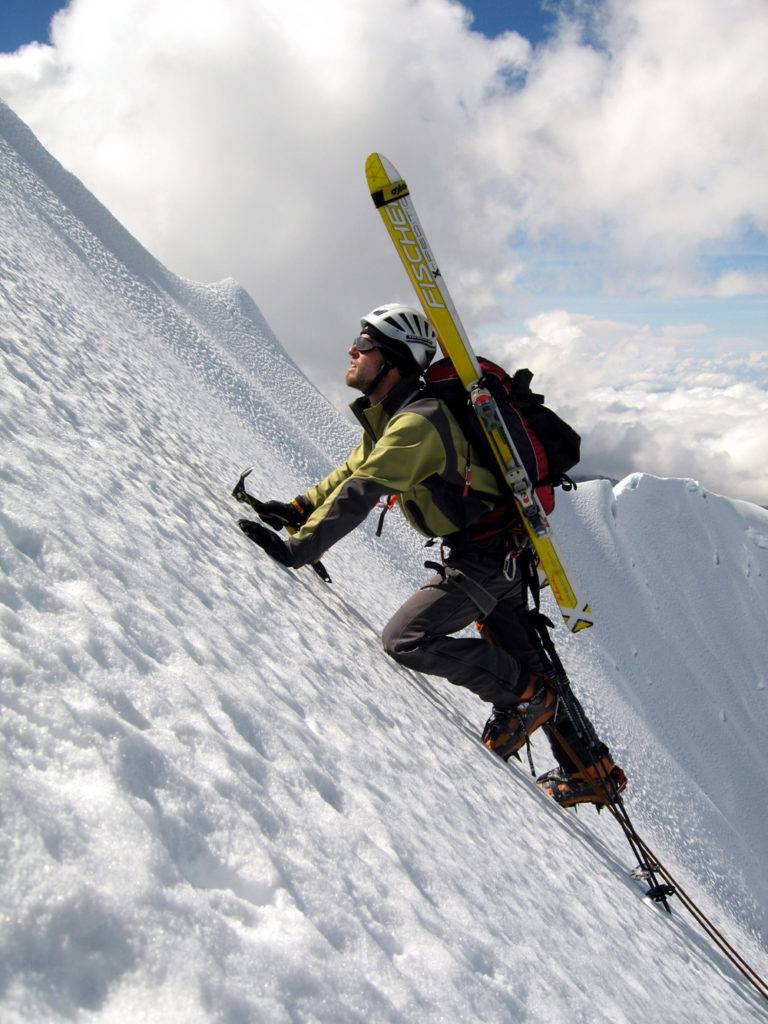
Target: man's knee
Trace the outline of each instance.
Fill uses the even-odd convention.
[[[409,667],[418,667],[423,651],[436,639],[435,632],[442,634],[446,621],[446,611],[445,607],[446,595],[443,586],[425,586],[416,592],[397,610],[384,628],[382,635],[382,641],[385,652],[396,661]]]
[[[392,619],[385,627],[382,634],[382,643],[386,654],[396,661],[400,660],[402,653],[403,638],[400,630]]]
[[[418,660],[419,650],[424,639],[423,635],[414,630],[409,622],[401,622],[396,615],[385,627],[382,634],[382,642],[385,652],[397,662],[406,665],[412,665],[415,656]]]

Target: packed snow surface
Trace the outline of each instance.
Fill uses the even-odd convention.
[[[311,570],[285,571],[242,537],[229,491],[246,465],[261,496],[288,498],[326,474],[354,444],[355,431],[292,365],[251,299],[233,281],[201,287],[164,270],[0,105],[0,338],[0,600],[2,819],[0,1014],[3,1021],[300,1022],[520,1022],[580,1024],[765,1021],[766,1005],[674,899],[672,916],[644,898],[627,843],[609,814],[563,812],[537,791],[524,764],[503,765],[477,739],[487,710],[473,695],[395,667],[382,652],[377,635],[390,614],[425,575],[420,542],[394,514],[377,541],[374,518],[324,558],[334,582],[327,586]],[[637,474],[616,486],[596,481],[560,498],[553,519],[572,571],[591,598],[598,625],[572,638],[560,627],[554,636],[580,697],[630,778],[627,807],[650,847],[758,973],[768,974],[766,630],[768,626],[768,511],[705,491],[694,482]],[[345,369],[345,346],[318,326],[317,343]],[[532,749],[539,771],[553,764],[546,744],[536,736]]]

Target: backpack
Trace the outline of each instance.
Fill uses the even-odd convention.
[[[567,474],[580,460],[580,435],[545,404],[543,396],[532,392],[530,386],[533,375],[529,369],[518,369],[511,377],[504,369],[487,359],[478,357],[483,382],[497,402],[503,419],[545,513],[550,514],[555,504],[554,487],[559,486],[568,491],[576,486]],[[508,487],[465,389],[450,359],[445,358],[433,363],[425,373],[429,393],[445,402],[467,438],[477,450],[484,465],[495,472],[503,489]]]

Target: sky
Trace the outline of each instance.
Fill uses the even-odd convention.
[[[547,34],[552,25],[555,4],[530,0],[478,0],[464,5],[473,15],[472,29],[492,38],[509,30],[516,31],[534,43],[540,42]],[[0,12],[0,52],[10,52],[30,42],[50,43],[50,23],[54,13],[67,5],[60,0],[8,0]]]
[[[387,155],[405,176],[458,310],[478,350],[513,365],[532,365],[536,385],[591,440],[587,468],[620,478],[638,465],[661,475],[691,476],[724,493],[767,504],[765,420],[768,413],[768,73],[768,6],[764,0],[580,0],[462,5],[454,0],[330,0],[320,8],[310,0],[275,5],[271,0],[74,0],[55,17],[49,42],[42,21],[18,31],[34,4],[4,5],[0,45],[9,50],[25,38],[41,41],[0,55],[0,93],[58,159],[87,185],[149,250],[181,275],[204,282],[233,277],[247,287],[294,360],[339,407],[349,399],[343,387],[345,351],[362,315],[383,301],[415,299],[370,204],[363,176],[364,157],[375,149]]]
[[[764,981],[768,976],[768,819],[755,808],[768,787],[765,625],[768,602],[768,511],[716,495],[687,481],[632,474],[615,487],[596,480],[560,496],[552,519],[572,573],[590,599],[597,625],[575,635],[556,627],[557,647],[585,709],[627,774],[626,806],[644,842],[735,951],[730,962],[675,894],[669,914],[644,898],[648,883],[630,876],[636,858],[610,813],[562,811],[535,786],[526,759],[504,765],[479,739],[488,708],[468,691],[401,668],[384,654],[379,638],[386,619],[426,577],[420,538],[395,511],[378,538],[374,515],[323,557],[334,583],[277,565],[245,538],[235,524],[245,511],[229,494],[241,469],[255,464],[248,488],[262,498],[297,493],[342,459],[358,434],[297,371],[245,292],[231,282],[205,286],[182,281],[149,256],[87,191],[51,159],[5,104],[0,104],[0,278],[3,300],[0,340],[0,922],[0,1018],[4,1024],[161,1022],[165,1024],[400,1024],[481,1021],[485,1024],[765,1024],[765,1001],[732,964],[735,953]],[[553,766],[550,748],[539,731],[531,739],[538,772]],[[543,611],[559,621],[551,594],[543,591]]]

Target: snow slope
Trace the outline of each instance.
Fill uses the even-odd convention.
[[[328,554],[330,588],[308,570],[284,571],[246,541],[233,522],[243,511],[227,497],[240,469],[252,464],[264,497],[289,497],[334,466],[356,434],[290,363],[250,298],[234,282],[196,286],[165,271],[0,105],[0,331],[3,365],[0,381],[0,612],[3,876],[0,885],[0,1015],[3,1021],[344,1022],[470,1021],[551,1024],[764,1021],[767,1007],[677,905],[671,918],[642,899],[629,849],[609,815],[563,813],[538,793],[522,766],[504,766],[477,741],[486,710],[472,695],[395,668],[379,649],[379,628],[423,574],[419,542],[393,514],[378,542],[371,522]],[[560,500],[555,525],[598,614],[598,627],[573,638],[556,631],[562,655],[589,711],[631,777],[627,801],[640,833],[757,971],[768,974],[765,636],[768,605],[768,512],[703,491],[692,482],[636,476],[616,487],[597,481]],[[552,762],[538,738],[533,749],[541,770]],[[327,344],[343,373],[345,353]]]

